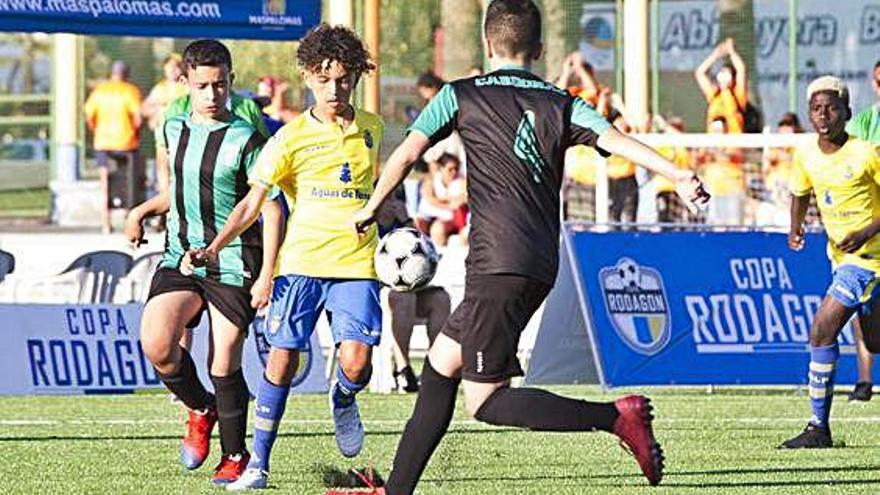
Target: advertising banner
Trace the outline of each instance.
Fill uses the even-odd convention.
[[[216,0],[212,1],[190,0],[0,0],[0,31],[54,32],[161,37],[196,38],[232,38],[278,40],[291,40],[301,38],[306,31],[320,22],[321,0]]]
[[[807,235],[806,247],[800,252],[789,251],[784,233],[569,233],[579,281],[585,290],[584,308],[599,361],[597,366],[606,386],[686,384],[805,384],[809,359],[809,329],[830,281],[830,264],[825,255],[826,237],[818,234]],[[840,336],[842,356],[838,368],[839,383],[852,383],[856,379],[853,332],[848,326]]]
[[[0,321],[5,322],[0,349],[0,395],[50,394],[95,394],[130,393],[138,389],[163,386],[144,353],[139,337],[142,306],[138,304],[118,305],[70,305],[0,304]],[[263,372],[268,348],[259,324],[251,325],[244,345],[243,368],[251,393],[255,394]],[[324,373],[324,359],[317,341],[317,333],[313,336],[311,348],[316,352],[307,352],[294,387],[294,392],[325,392],[328,386]],[[205,315],[194,331],[192,355],[202,380],[208,389],[212,388],[207,371],[208,341],[208,319]]]

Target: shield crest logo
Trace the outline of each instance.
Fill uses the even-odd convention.
[[[671,316],[668,301],[660,272],[653,268],[641,265],[629,258],[620,258],[614,266],[602,268],[599,273],[599,280],[608,317],[618,335],[625,344],[636,352],[646,355],[656,354],[669,342],[671,334]]]

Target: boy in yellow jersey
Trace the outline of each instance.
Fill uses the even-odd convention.
[[[284,192],[292,210],[276,266],[276,276],[268,317],[267,340],[272,347],[257,397],[253,458],[239,481],[228,486],[231,491],[267,487],[270,453],[285,406],[291,381],[296,371],[298,350],[307,348],[320,313],[326,309],[339,353],[339,365],[330,397],[338,447],[345,457],[354,457],[360,452],[365,434],[354,396],[369,383],[371,348],[379,343],[381,328],[379,289],[372,263],[377,240],[375,227],[362,238],[351,231],[349,220],[353,213],[365,206],[373,191],[373,172],[384,127],[379,116],[353,108],[349,101],[360,77],[375,67],[361,41],[348,28],[321,24],[302,39],[296,55],[304,80],[315,96],[316,104],[280,129],[263,150],[250,177],[251,191],[237,206],[220,235],[203,251],[191,252],[188,262],[212,264],[223,246],[255,221],[266,195],[275,185]]]
[[[791,228],[788,238],[789,247],[794,250],[802,250],[804,243],[803,227],[811,191],[815,191],[824,225],[829,238],[828,253],[834,268],[831,285],[814,318],[810,333],[811,358],[809,366],[809,393],[813,414],[803,432],[782,444],[781,448],[825,448],[833,446],[829,423],[836,365],[839,354],[837,338],[844,325],[858,311],[860,318],[866,317],[876,293],[877,274],[880,270],[880,239],[876,235],[880,229],[880,159],[874,146],[849,135],[844,128],[851,115],[848,90],[844,82],[835,77],[823,76],[813,81],[807,88],[809,120],[819,136],[816,141],[800,148],[795,151],[791,184]]]

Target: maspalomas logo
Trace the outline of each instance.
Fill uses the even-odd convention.
[[[671,331],[671,315],[661,275],[656,269],[640,265],[630,258],[620,258],[615,266],[602,268],[599,273],[599,281],[609,319],[620,337],[632,350],[648,356],[657,353],[669,342]]]

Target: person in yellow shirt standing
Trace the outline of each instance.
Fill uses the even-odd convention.
[[[111,232],[111,223],[110,212],[111,208],[122,208],[127,210],[140,201],[139,195],[143,192],[142,174],[138,167],[139,130],[142,124],[141,113],[141,92],[136,86],[128,81],[129,68],[123,61],[117,61],[112,64],[110,80],[97,85],[85,102],[86,123],[94,134],[94,146],[96,163],[99,169],[103,200],[102,205],[102,227],[104,232]],[[120,175],[126,178],[124,192],[118,198],[110,186],[111,159]]]
[[[230,490],[265,488],[268,482],[269,458],[297,366],[299,350],[308,349],[318,318],[326,309],[339,356],[336,379],[329,393],[338,449],[348,458],[360,453],[365,435],[355,396],[369,384],[371,351],[380,341],[382,320],[373,256],[378,241],[375,226],[362,237],[351,231],[350,216],[365,206],[373,191],[374,171],[385,126],[379,116],[356,108],[349,101],[361,76],[376,68],[360,39],[348,28],[323,24],[310,31],[301,41],[296,55],[305,82],[314,95],[316,103],[277,132],[266,144],[249,179],[251,190],[236,207],[221,232],[205,250],[191,251],[184,263],[215,265],[217,253],[229,242],[255,222],[268,192],[277,186],[283,191],[292,211],[276,264],[276,275],[268,316],[266,337],[271,349],[255,404],[256,414],[253,454],[248,468],[239,480],[226,488]]]
[[[660,175],[654,175],[653,180],[658,223],[680,223],[689,219],[684,217],[687,209],[675,191],[675,183]],[[670,146],[656,149],[659,153],[676,165],[678,168],[686,170],[690,168],[691,157],[686,147]],[[667,133],[681,133],[685,131],[684,122],[681,118],[673,117],[668,120]]]
[[[173,52],[165,58],[162,65],[164,78],[155,84],[144,101],[142,107],[142,115],[147,119],[150,130],[155,130],[162,119],[162,115],[174,100],[187,95],[187,88],[181,78],[183,74],[181,57]]]
[[[845,130],[846,123],[851,117],[848,88],[842,80],[831,76],[823,76],[813,81],[807,88],[809,119],[818,136],[815,141],[801,147],[795,151],[791,183],[791,224],[788,240],[789,247],[797,252],[804,247],[804,226],[810,191],[815,191],[822,218],[828,237],[828,253],[833,269],[833,278],[827,293],[814,317],[810,332],[809,395],[813,414],[802,433],[782,443],[781,448],[827,448],[833,446],[829,422],[836,365],[839,356],[838,335],[853,315],[858,313],[863,331],[871,332],[867,319],[871,305],[877,294],[876,288],[880,266],[880,173],[880,157],[875,146],[851,136]]]

